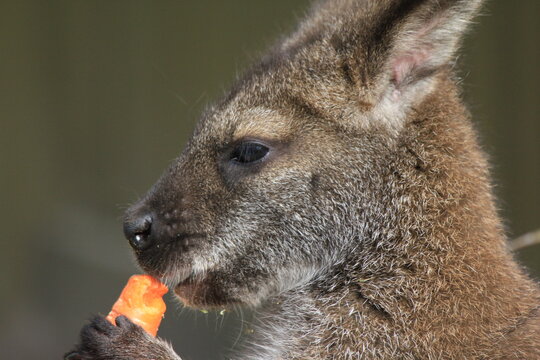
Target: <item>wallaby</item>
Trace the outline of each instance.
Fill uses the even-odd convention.
[[[257,308],[257,326],[242,359],[540,359],[540,289],[511,257],[494,203],[488,166],[462,101],[453,68],[460,41],[470,21],[479,10],[483,0],[330,0],[317,3],[293,34],[283,40],[238,81],[222,100],[205,112],[182,154],[143,198],[126,212],[124,230],[143,269],[169,284],[185,305],[198,308],[222,308],[236,304]],[[66,359],[180,359],[164,341],[153,338],[123,316],[115,327],[99,316],[81,330],[81,342]]]

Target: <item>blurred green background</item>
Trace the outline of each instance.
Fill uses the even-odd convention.
[[[309,0],[254,1],[250,0],[220,1],[97,1],[85,0],[43,1],[5,0],[0,2],[0,111],[1,117],[0,190],[1,269],[0,308],[0,350],[3,359],[57,359],[76,342],[79,329],[91,313],[107,313],[128,276],[137,271],[128,245],[121,233],[121,212],[147,190],[180,151],[204,105],[219,95],[241,70],[282,33],[291,29],[308,6]],[[510,238],[540,227],[540,0],[491,0],[467,41],[460,62],[465,98],[472,111],[485,149],[491,156],[499,204]],[[206,314],[185,310],[168,300],[170,309],[159,334],[172,342],[183,359],[220,359],[237,345],[243,331],[238,314]],[[540,275],[540,245],[519,251],[518,258],[538,279]]]

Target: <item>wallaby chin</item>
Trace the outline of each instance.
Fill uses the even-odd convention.
[[[208,308],[241,304],[257,308],[257,326],[243,359],[540,359],[540,290],[514,261],[505,244],[505,235],[494,205],[488,166],[460,96],[452,70],[459,44],[469,22],[479,10],[482,0],[329,0],[318,3],[294,33],[277,46],[237,82],[228,95],[203,115],[187,147],[146,196],[127,212],[125,229],[142,268],[167,282],[188,306]]]

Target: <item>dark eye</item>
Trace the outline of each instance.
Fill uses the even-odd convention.
[[[264,158],[269,151],[269,148],[259,143],[255,142],[244,142],[237,145],[233,150],[230,156],[230,160],[237,163],[243,164],[252,163]]]

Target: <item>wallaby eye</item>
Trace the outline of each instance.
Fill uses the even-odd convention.
[[[230,156],[230,160],[237,163],[244,164],[252,163],[262,159],[266,156],[269,151],[269,148],[262,144],[257,142],[242,142],[235,146]]]

